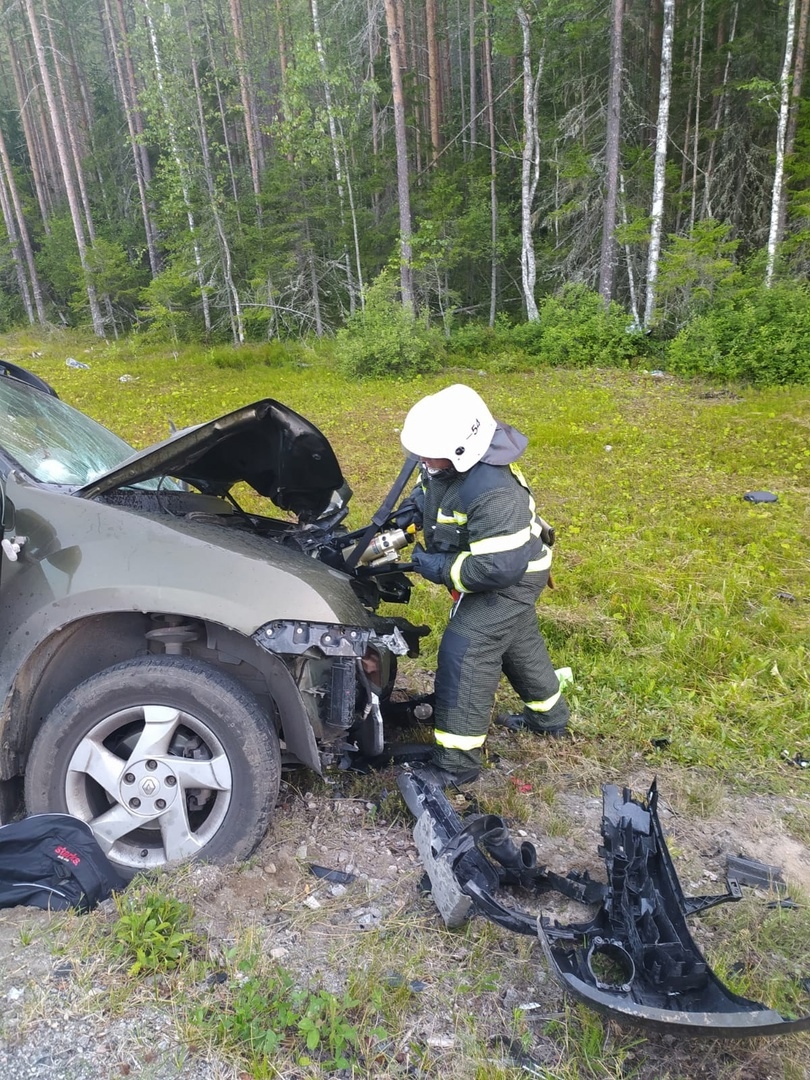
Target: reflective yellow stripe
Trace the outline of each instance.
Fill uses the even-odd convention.
[[[487,734],[470,736],[459,735],[443,731],[437,729],[435,732],[436,743],[440,746],[447,749],[455,749],[465,751],[476,749],[482,746],[486,740]]]
[[[558,692],[548,699],[542,701],[524,702],[526,708],[532,711],[542,713],[550,711],[553,707],[561,698],[562,691],[558,689]]]
[[[519,466],[514,462],[509,464],[509,469],[518,481],[524,488],[528,489],[529,486]]]
[[[550,568],[552,563],[552,552],[550,548],[546,548],[545,553],[541,558],[529,562],[527,569],[527,572],[536,572],[546,570]]]
[[[514,462],[509,465],[510,470],[518,481],[526,490],[528,495],[531,520],[531,532],[533,536],[538,537],[543,533],[540,525],[536,518],[536,504],[530,488],[521,470]]]
[[[531,529],[527,527],[515,533],[488,538],[472,542],[470,546],[471,553],[475,555],[489,554],[513,550],[522,547],[531,540]]]
[[[461,593],[468,593],[471,591],[464,587],[461,581],[460,573],[462,564],[471,553],[467,551],[460,553],[454,561],[450,569],[450,575],[454,588]]]
[[[443,510],[439,509],[437,513],[437,524],[452,524],[465,525],[468,519],[466,514],[456,511],[451,514],[446,514]]]

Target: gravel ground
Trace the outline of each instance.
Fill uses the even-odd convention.
[[[532,1005],[532,1056],[557,1077],[567,1046],[547,1037],[543,1017],[564,1016],[565,1000],[542,960],[539,946],[476,920],[465,933],[446,934],[433,905],[416,888],[422,875],[408,822],[383,822],[370,802],[288,789],[267,838],[247,865],[228,868],[199,865],[163,878],[165,888],[191,905],[215,968],[238,943],[250,940],[255,949],[334,993],[343,989],[348,968],[369,962],[364,950],[367,930],[389,929],[393,940],[404,922],[418,923],[425,945],[417,966],[421,985],[413,1000],[414,1021],[403,1040],[429,1048],[437,1069],[416,1074],[451,1079],[483,1076],[462,1060],[459,1024],[469,1023],[480,1043],[504,1038],[515,1010]],[[151,984],[115,972],[107,959],[87,955],[88,930],[116,914],[110,901],[91,916],[52,915],[29,907],[0,910],[0,1080],[224,1080],[248,1080],[245,1074],[178,1022],[168,982]],[[742,798],[727,795],[709,818],[662,812],[687,892],[714,892],[727,854],[739,852],[783,866],[788,880],[810,894],[809,850],[785,829],[792,812],[806,801],[772,797]],[[653,1036],[639,1040],[619,1073],[614,1063],[602,1075],[658,1080],[665,1076],[686,1080],[777,1080],[810,1076],[786,1040],[760,1040],[755,1044],[696,1044]],[[536,844],[540,863],[560,872],[577,867],[601,876],[597,845],[601,801],[591,792],[561,791],[551,805],[528,795],[533,817],[519,829]],[[466,997],[458,992],[458,973],[476,969],[478,944],[487,934],[498,984]],[[349,888],[316,879],[308,870],[311,863],[343,870],[356,876]],[[215,1008],[220,989],[203,983],[192,992]],[[414,957],[394,955],[391,961],[412,972]],[[641,791],[650,777],[628,778]],[[668,793],[667,777],[658,777],[663,797]],[[370,1071],[374,1078],[408,1074]]]

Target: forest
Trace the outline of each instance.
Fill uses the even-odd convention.
[[[299,0],[15,0],[0,15],[0,197],[4,228],[0,250],[0,331],[19,326],[86,326],[107,340],[136,331],[165,340],[256,341],[337,334],[357,374],[386,374],[390,357],[359,361],[355,344],[386,329],[420,338],[405,366],[416,371],[448,347],[473,355],[504,346],[542,362],[622,363],[639,354],[676,371],[773,382],[810,381],[810,299],[804,284],[810,253],[810,115],[804,91],[809,0]]]

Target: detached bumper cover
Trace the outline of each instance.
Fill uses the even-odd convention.
[[[601,853],[606,863],[607,882],[603,884],[575,871],[563,877],[536,866],[532,844],[512,844],[504,821],[494,815],[480,815],[465,822],[458,817],[441,790],[420,778],[418,770],[401,774],[398,784],[417,822],[414,837],[430,880],[434,898],[448,926],[458,926],[475,911],[509,930],[538,936],[552,971],[569,992],[590,1007],[618,1021],[697,1036],[748,1037],[810,1030],[810,1014],[793,1019],[732,992],[713,972],[687,930],[687,917],[716,905],[741,899],[739,884],[730,878],[726,894],[686,898],[677,877],[658,817],[656,784],[651,786],[645,798],[636,799],[630,790],[604,785]],[[599,905],[594,917],[586,922],[564,926],[543,916],[538,918],[503,904],[492,893],[508,884],[519,884],[542,893],[552,889],[583,903]]]

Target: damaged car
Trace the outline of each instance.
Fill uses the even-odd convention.
[[[345,526],[350,492],[329,441],[312,423],[275,399],[262,400],[181,432],[141,452],[60,399],[42,379],[2,360],[0,374],[0,820],[19,810],[22,794],[26,813],[64,811],[88,822],[117,870],[127,875],[200,856],[214,861],[246,857],[263,837],[278,796],[281,767],[303,765],[320,773],[327,758],[356,747],[371,755],[382,750],[382,705],[394,682],[397,654],[417,654],[421,628],[376,614],[381,599],[407,603],[411,584],[393,563],[408,538],[401,530],[384,531],[387,516],[414,467],[407,462],[390,496],[369,526],[352,533]],[[246,484],[267,502],[268,514],[242,508],[232,489]]]

